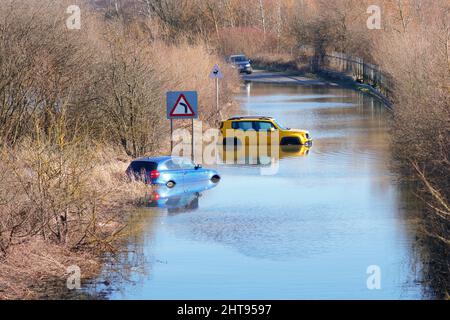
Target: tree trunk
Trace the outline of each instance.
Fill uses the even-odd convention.
[[[261,21],[264,37],[264,41],[266,37],[266,28],[265,13],[263,0],[259,0],[259,6],[261,17]]]

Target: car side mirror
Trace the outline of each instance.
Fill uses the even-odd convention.
[[[202,166],[197,164],[195,167],[195,170],[197,170],[201,168],[202,168]]]
[[[273,127],[272,127],[268,130],[271,132],[273,132],[277,130]]]

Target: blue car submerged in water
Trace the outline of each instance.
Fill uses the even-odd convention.
[[[148,184],[165,185],[169,188],[173,188],[176,184],[200,182],[201,181],[211,181],[214,183],[218,183],[221,177],[215,170],[207,169],[195,164],[189,159],[181,157],[164,156],[162,157],[146,157],[133,160],[127,170],[127,174],[130,176],[134,176],[135,179],[141,180]]]

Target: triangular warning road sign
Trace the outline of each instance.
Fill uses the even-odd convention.
[[[195,113],[192,108],[185,96],[184,94],[180,94],[179,99],[178,97],[177,101],[171,110],[169,115],[173,117],[190,117],[195,115]]]
[[[213,68],[211,72],[209,77],[215,79],[219,79],[224,77],[218,65],[216,64]]]

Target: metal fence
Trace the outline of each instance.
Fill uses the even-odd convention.
[[[381,93],[386,97],[390,96],[392,85],[390,79],[381,69],[378,65],[367,63],[361,58],[349,56],[343,53],[333,52],[332,53],[324,55],[322,59],[315,61],[317,67],[322,70],[340,73],[351,77],[356,81],[370,85]]]

